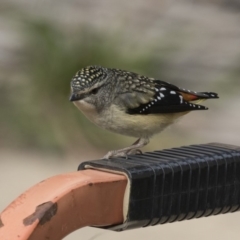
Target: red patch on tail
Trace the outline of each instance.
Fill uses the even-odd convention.
[[[195,95],[189,93],[179,92],[182,96],[185,101],[193,101],[199,99],[199,97]]]

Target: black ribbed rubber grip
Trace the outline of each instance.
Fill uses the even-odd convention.
[[[134,228],[143,227],[188,219],[196,218],[230,212],[234,212],[239,210],[240,202],[240,147],[230,145],[215,143],[196,145],[146,153],[141,155],[133,155],[128,157],[128,159],[123,158],[105,159],[85,162],[79,165],[79,170],[84,169],[89,166],[100,169],[107,169],[113,171],[123,172],[128,176],[130,183],[130,196],[128,204],[128,210],[126,222],[120,225],[108,227],[110,229],[119,231]]]

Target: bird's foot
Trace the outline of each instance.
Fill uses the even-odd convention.
[[[102,158],[104,159],[108,159],[114,157],[126,157],[127,159],[128,155],[142,154],[142,151],[138,148],[140,148],[144,146],[149,143],[149,139],[147,138],[139,138],[134,144],[129,147],[127,147],[122,149],[110,151]]]
[[[120,152],[116,150],[112,150],[114,151],[110,151],[101,159],[107,159],[115,157],[126,157],[127,159],[127,152]]]
[[[115,157],[125,157],[127,160],[128,156],[129,155],[142,154],[142,151],[139,149],[129,149],[131,150],[124,151],[118,150],[120,151],[116,150],[110,151],[101,159],[107,159]]]
[[[130,150],[125,154],[130,155],[143,154],[141,150],[139,149],[131,149],[133,150]]]

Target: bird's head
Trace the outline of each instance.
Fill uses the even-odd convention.
[[[108,80],[110,79],[111,73],[110,69],[104,68],[100,66],[88,66],[78,71],[71,81],[71,93],[70,98],[69,100],[73,102],[82,102],[94,105],[96,107],[100,106],[103,99],[107,99],[109,92],[110,91],[106,91],[109,82]]]
[[[105,80],[107,76],[106,69],[100,66],[90,66],[83,68],[77,72],[75,76],[72,78],[71,83],[71,92],[70,101],[76,101],[84,99],[90,96],[95,95],[97,94],[100,88],[105,82],[104,80]]]

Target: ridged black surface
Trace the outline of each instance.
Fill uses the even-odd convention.
[[[129,209],[126,223],[120,225],[109,227],[109,229],[119,231],[134,228],[143,227],[188,219],[196,218],[230,212],[238,211],[240,206],[240,147],[217,143],[209,143],[211,144],[194,145],[185,147],[169,149],[160,151],[150,152],[140,155],[129,156],[128,159],[123,158],[105,159],[85,162],[79,165],[79,170],[84,169],[86,165],[98,168],[113,170],[126,173],[130,181],[130,190]]]

